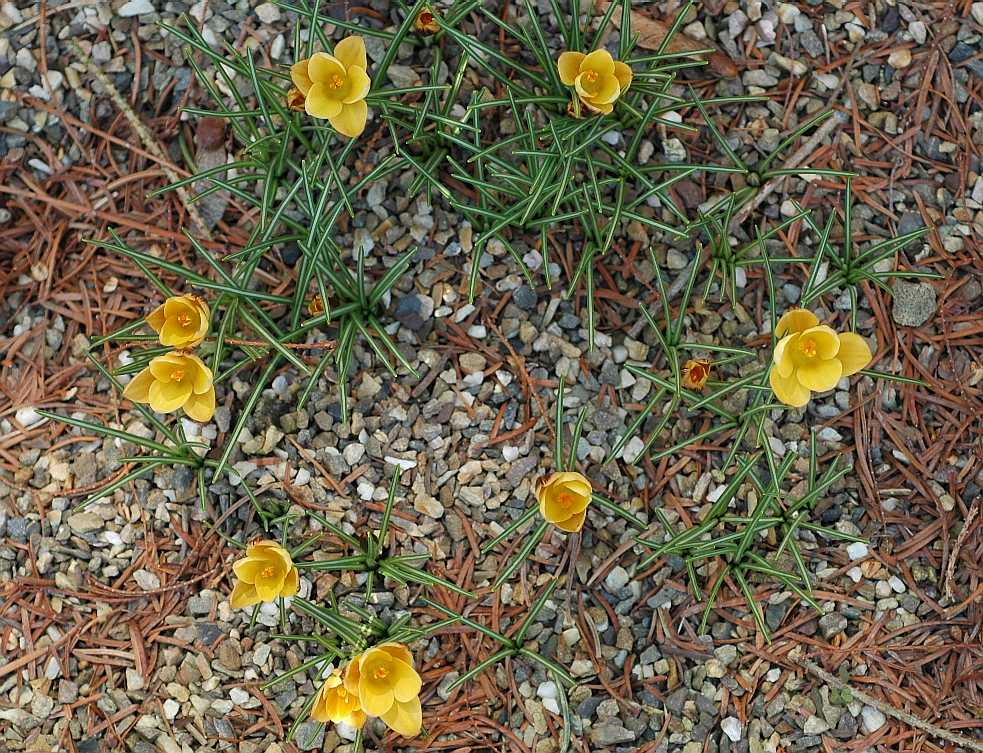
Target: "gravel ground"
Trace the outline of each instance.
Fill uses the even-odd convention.
[[[898,285],[893,298],[875,289],[861,302],[860,331],[879,346],[879,368],[931,381],[927,389],[861,380],[775,422],[772,444],[780,454],[804,449],[810,426],[817,427],[821,459],[845,456],[856,468],[815,507],[818,521],[870,541],[851,545],[803,538],[823,617],[767,581],[755,584],[774,642],[760,638],[739,594],[724,588],[707,635],[697,635],[703,605],[693,602],[682,561],[667,557],[632,579],[641,552],[624,524],[593,510],[577,550],[551,532],[511,584],[474,602],[469,616],[501,630],[516,622],[543,585],[570,571],[528,636],[580,680],[570,695],[575,750],[658,753],[965,750],[918,731],[803,669],[806,661],[934,725],[983,741],[983,579],[980,574],[983,431],[980,420],[983,188],[981,99],[983,2],[953,7],[828,3],[717,2],[700,4],[685,33],[712,42],[743,72],[738,76],[707,74],[708,92],[775,94],[770,104],[725,110],[739,153],[752,161],[787,134],[786,103],[806,112],[833,105],[846,123],[814,152],[813,164],[857,169],[857,232],[866,240],[933,226],[905,262],[942,274],[940,281]],[[149,435],[138,414],[120,409],[108,382],[83,362],[87,341],[151,310],[138,271],[81,242],[119,225],[131,240],[173,259],[193,258],[179,231],[189,223],[175,196],[147,200],[146,192],[169,182],[92,74],[87,59],[106,72],[175,164],[227,148],[178,108],[204,101],[176,41],[157,26],[188,12],[207,37],[254,49],[265,63],[288,63],[292,17],[271,3],[119,1],[43,4],[0,2],[0,194],[0,324],[0,564],[0,751],[240,751],[349,750],[337,731],[305,723],[291,744],[285,733],[317,685],[306,672],[263,692],[258,684],[305,661],[304,645],[278,639],[278,613],[263,609],[255,626],[228,605],[234,553],[207,524],[222,514],[224,531],[243,539],[257,529],[248,501],[223,482],[211,486],[212,510],[198,510],[192,473],[165,468],[79,513],[73,505],[122,467],[127,447],[45,422],[35,408],[77,411]],[[589,352],[582,299],[527,285],[504,248],[489,250],[481,299],[468,305],[461,270],[472,230],[439,206],[405,200],[396,179],[361,196],[344,245],[361,244],[382,257],[419,242],[422,251],[389,303],[390,330],[422,377],[390,379],[369,350],[358,349],[351,419],[343,424],[334,385],[323,379],[305,410],[295,410],[302,381],[285,369],[263,394],[232,463],[264,495],[296,510],[317,510],[357,531],[381,510],[394,466],[405,469],[394,523],[399,550],[431,554],[431,570],[470,589],[485,590],[504,561],[504,548],[482,558],[477,549],[529,505],[534,480],[551,454],[551,435],[536,417],[551,410],[556,377],[566,377],[569,409],[590,406],[578,458],[597,486],[648,523],[660,507],[672,523],[696,519],[727,481],[711,465],[712,445],[638,465],[599,462],[651,394],[624,366],[655,358],[654,342],[634,304],[654,289],[643,227],[600,266],[599,334]],[[514,661],[451,693],[451,681],[495,649],[466,630],[449,630],[413,646],[424,680],[425,738],[407,742],[372,727],[369,750],[558,751],[561,725],[556,684],[538,666]],[[750,273],[739,290],[742,306],[700,306],[687,318],[687,336],[744,345],[764,342],[763,277]],[[241,247],[255,218],[235,200],[220,196],[203,210],[215,236]],[[772,220],[786,214],[789,195],[817,208],[829,201],[828,185],[795,180],[771,194],[761,212]],[[251,385],[235,379],[200,439],[219,446]],[[357,582],[327,573],[302,579],[302,596],[355,591]],[[372,606],[385,620],[421,595],[416,587],[379,591]],[[659,245],[657,255],[676,280],[684,275],[692,250]],[[689,208],[708,198],[714,185],[682,180],[677,190]],[[703,153],[705,140],[653,141],[648,151]],[[285,248],[264,274],[287,279],[297,253]],[[802,279],[779,279],[787,306],[797,303]],[[670,443],[701,428],[684,416],[671,430]],[[557,262],[562,281],[574,266],[571,244]],[[666,19],[675,6],[653,4],[642,11]],[[443,592],[440,602],[462,610],[467,601]],[[307,617],[291,616],[293,633],[312,627]],[[388,14],[388,3],[374,0],[369,13]],[[357,164],[374,163],[370,144]]]

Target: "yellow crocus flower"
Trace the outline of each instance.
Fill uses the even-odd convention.
[[[350,694],[357,694],[361,709],[367,714],[381,718],[384,723],[400,735],[411,737],[418,735],[422,727],[422,708],[418,695],[422,686],[421,678],[414,668],[412,654],[403,644],[388,642],[373,647],[351,660],[346,669],[344,683]]]
[[[614,60],[607,50],[599,49],[587,54],[571,51],[563,52],[559,57],[557,65],[561,81],[564,85],[574,87],[578,98],[588,109],[603,114],[612,112],[614,103],[622,93],[628,89],[632,81],[633,75],[630,67],[623,62]]]
[[[568,532],[579,532],[583,526],[591,499],[592,489],[591,482],[583,475],[573,470],[551,474],[548,478],[537,481],[535,491],[542,517],[562,530]]]
[[[341,40],[335,47],[333,55],[323,52],[315,53],[312,57],[295,63],[291,68],[291,80],[303,95],[306,112],[314,118],[328,119],[335,130],[350,138],[358,137],[365,129],[368,111],[365,99],[372,84],[367,72],[367,59],[365,45],[361,36],[354,35]]]
[[[366,717],[359,704],[358,695],[349,692],[345,687],[340,673],[336,671],[326,679],[317,694],[311,712],[311,717],[316,721],[321,722],[344,723],[357,728],[364,724]]]
[[[182,409],[186,415],[196,421],[203,422],[209,421],[214,414],[216,401],[212,372],[201,359],[191,353],[181,352],[170,352],[152,359],[147,367],[133,378],[124,388],[123,396],[135,402],[149,404],[156,412],[167,413]]]
[[[865,368],[873,360],[870,348],[862,337],[854,333],[838,333],[828,326],[819,324],[818,318],[810,311],[803,309],[794,309],[785,313],[778,322],[775,333],[779,340],[773,355],[773,364],[768,378],[775,396],[784,404],[798,408],[807,405],[813,391],[820,392],[832,389],[842,377],[849,376]]]
[[[273,541],[262,540],[247,546],[246,556],[234,563],[233,570],[237,579],[229,601],[233,609],[237,609],[254,605],[258,603],[273,601],[276,597],[292,597],[299,591],[299,575],[288,551]]]
[[[147,316],[146,321],[158,334],[160,343],[165,346],[181,349],[194,348],[202,342],[207,332],[210,321],[210,311],[206,302],[195,295],[172,296]]]

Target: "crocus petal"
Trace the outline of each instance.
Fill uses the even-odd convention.
[[[580,495],[562,488],[550,488],[545,495],[545,518],[550,521],[555,521],[564,519],[582,511],[587,507],[590,501],[590,495]]]
[[[391,664],[392,670],[391,681],[394,697],[397,702],[405,702],[418,695],[422,686],[420,675],[408,664],[394,659]]]
[[[343,680],[345,687],[348,692],[357,696],[359,695],[360,667],[360,662],[361,656],[355,656],[349,663],[345,670]]]
[[[615,70],[614,61],[610,53],[604,49],[598,49],[586,55],[580,66],[580,71],[593,70],[600,76],[613,75]]]
[[[306,96],[310,89],[313,83],[308,74],[308,60],[304,59],[292,65],[290,71],[291,80],[296,87]]]
[[[298,570],[293,566],[287,573],[280,591],[280,595],[284,597],[291,597],[297,594],[299,590],[299,575]]]
[[[790,354],[790,349],[794,341],[798,338],[798,334],[791,334],[782,338],[778,343],[773,354],[774,367],[784,379],[791,376],[795,366]]]
[[[581,530],[585,521],[587,512],[586,508],[566,519],[558,521],[554,521],[554,525],[564,531],[572,533],[577,532]]]
[[[153,330],[159,333],[164,324],[166,319],[164,310],[165,306],[161,304],[144,319]]]
[[[314,83],[307,95],[305,101],[305,111],[314,118],[329,119],[337,116],[342,110],[343,106],[340,100],[335,97],[334,92],[322,83]]]
[[[283,583],[283,576],[281,573],[279,577],[275,576],[268,578],[258,577],[254,584],[256,590],[262,601],[267,602],[272,601],[279,595],[281,587]]]
[[[626,91],[629,87],[633,80],[633,73],[631,68],[623,62],[619,61],[614,61],[614,75],[617,79],[622,93]]]
[[[776,326],[775,333],[777,337],[781,338],[788,334],[802,331],[818,324],[819,320],[812,312],[805,309],[792,309],[783,314]]]
[[[131,379],[122,392],[124,397],[138,403],[145,403],[149,402],[149,390],[151,385],[154,381],[154,376],[148,367]]]
[[[395,659],[404,663],[411,667],[415,666],[412,654],[406,646],[402,644],[394,642],[385,642],[374,647],[389,654]]]
[[[422,709],[419,697],[415,697],[406,702],[395,702],[387,711],[380,715],[384,723],[397,733],[405,737],[414,737],[420,733],[422,726]]]
[[[258,573],[264,569],[268,564],[262,559],[248,556],[233,563],[233,571],[239,580],[252,584],[256,579]]]
[[[580,65],[586,56],[583,53],[571,51],[561,53],[557,62],[557,66],[561,81],[565,86],[572,86],[576,78],[580,71]]]
[[[842,376],[849,376],[858,372],[868,366],[872,359],[871,351],[865,339],[854,333],[841,333],[839,337],[840,347],[836,357],[841,363],[843,368]]]
[[[585,100],[593,100],[599,88],[599,81],[596,79],[592,81],[583,73],[580,73],[575,79],[574,84],[577,92],[580,97]]]
[[[194,339],[194,334],[189,332],[178,322],[176,318],[168,318],[159,332],[161,344],[169,347],[182,346],[191,343]]]
[[[583,474],[573,471],[566,471],[553,474],[549,480],[549,486],[562,485],[567,487],[579,494],[590,495],[592,488],[590,482]]]
[[[600,114],[610,114],[613,110],[613,104],[609,103],[595,103],[587,99],[581,99],[582,103],[590,110]]]
[[[793,407],[800,408],[807,404],[811,394],[809,390],[802,385],[794,375],[786,377],[781,376],[776,368],[772,368],[769,375],[770,384],[774,393],[780,402]]]
[[[149,387],[149,402],[153,410],[162,413],[168,413],[181,407],[192,393],[191,384],[187,382],[162,382],[155,380]]]
[[[820,325],[803,331],[800,336],[802,339],[809,338],[816,344],[816,352],[819,358],[824,360],[835,357],[839,349],[839,338],[836,332],[831,328],[825,325]]]
[[[617,79],[614,75],[601,77],[596,93],[593,98],[594,103],[599,105],[612,103],[619,97],[621,89]]]
[[[358,136],[364,131],[367,119],[368,111],[367,105],[364,100],[348,104],[344,104],[339,114],[329,118],[332,127],[341,134],[350,138],[354,138]]]
[[[310,712],[311,719],[318,722],[325,723],[333,721],[330,694],[330,689],[325,683],[318,692]]]
[[[294,567],[292,560],[288,551],[275,542],[268,540],[262,540],[253,544],[251,550],[255,556],[261,556],[270,561],[273,566],[284,571],[286,571]]]
[[[214,414],[216,406],[216,400],[214,388],[212,388],[203,393],[198,393],[192,392],[187,401],[183,406],[184,411],[192,420],[203,423],[210,421]]]
[[[174,369],[181,369],[185,367],[185,362],[182,355],[175,353],[166,353],[166,354],[153,358],[148,367],[156,380],[166,382],[171,380]]]
[[[839,360],[833,358],[826,360],[817,360],[812,363],[799,367],[796,371],[795,378],[806,388],[813,391],[820,392],[832,389],[842,376],[842,365]]]
[[[364,68],[357,66],[351,66],[348,70],[348,91],[346,96],[342,100],[344,104],[350,104],[363,99],[369,91],[371,85],[371,81]]]
[[[352,35],[342,40],[335,46],[334,55],[348,70],[355,65],[364,71],[368,69],[366,50],[362,36]]]
[[[326,83],[336,76],[344,78],[346,74],[345,66],[339,60],[333,56],[323,52],[318,52],[311,57],[308,62],[307,72],[313,84],[322,83]]]
[[[203,394],[212,389],[212,385],[213,375],[211,369],[198,357],[190,354],[186,357],[194,364],[195,368],[193,386],[195,393]]]
[[[230,597],[230,604],[233,609],[237,609],[254,605],[261,601],[256,590],[253,585],[240,580],[236,582]]]
[[[359,699],[361,708],[367,715],[381,717],[390,710],[395,702],[394,696],[391,689],[383,687],[373,687],[363,681],[359,685]]]

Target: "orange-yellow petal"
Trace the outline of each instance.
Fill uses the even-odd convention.
[[[836,332],[828,326],[824,325],[820,325],[804,330],[800,335],[800,342],[808,339],[815,344],[817,356],[821,359],[829,359],[835,357],[839,349],[839,338]]]
[[[394,658],[391,664],[392,669],[391,682],[394,697],[397,702],[405,702],[418,695],[422,686],[422,682],[418,673],[408,664]]]
[[[405,645],[395,642],[385,642],[374,647],[390,654],[394,658],[412,667],[414,666],[414,662],[413,655]]]
[[[566,532],[574,533],[581,530],[585,521],[587,512],[586,508],[566,519],[552,522],[555,526]]]
[[[803,387],[812,391],[821,392],[833,389],[842,375],[842,365],[839,360],[832,358],[827,360],[818,360],[797,368],[795,377]]]
[[[776,369],[772,368],[769,375],[770,384],[774,393],[780,402],[793,407],[800,408],[807,404],[811,395],[810,391],[800,383],[794,374],[787,377],[782,377]]]
[[[293,84],[306,96],[310,89],[313,83],[308,74],[308,58],[294,63],[291,67],[290,74]]]
[[[586,56],[583,53],[571,51],[561,53],[557,62],[557,66],[561,81],[565,86],[573,86],[576,78],[580,71],[580,65]]]
[[[230,604],[233,609],[237,609],[254,605],[260,602],[261,600],[254,586],[237,579],[230,598]]]
[[[165,304],[161,304],[148,315],[145,320],[152,329],[159,333],[163,326],[166,320],[165,313]]]
[[[321,82],[315,82],[308,93],[305,100],[305,110],[310,116],[322,119],[330,119],[340,114],[343,108],[342,102],[336,97],[336,93]]]
[[[334,55],[347,69],[356,66],[360,68],[364,71],[368,69],[366,50],[363,38],[357,35],[352,35],[342,40],[335,46]]]
[[[340,111],[337,115],[328,117],[333,128],[343,135],[352,138],[359,136],[364,130],[366,125],[368,112],[367,103],[363,100],[348,104],[343,104]]]
[[[345,66],[339,60],[333,56],[323,52],[317,52],[308,60],[307,73],[313,83],[314,84],[331,82],[335,77],[339,77],[343,80],[346,74]]]
[[[622,93],[628,89],[633,80],[633,74],[632,69],[628,65],[621,61],[614,61],[614,75],[617,79]]]
[[[614,61],[610,53],[604,49],[598,49],[586,55],[580,66],[580,71],[583,72],[589,70],[595,71],[600,76],[613,75],[615,70]]]
[[[344,104],[350,104],[364,99],[368,93],[371,85],[371,81],[364,68],[357,66],[352,66],[348,68],[348,92],[343,101]]]
[[[186,402],[192,393],[192,386],[190,382],[163,382],[155,380],[150,384],[149,393],[149,402],[154,411],[166,413],[179,409]]]
[[[414,737],[420,733],[422,726],[422,709],[419,697],[415,697],[406,702],[395,702],[381,717],[384,723],[397,733],[405,737]]]
[[[297,594],[299,590],[299,573],[295,566],[288,571],[281,588],[280,595],[284,597],[291,597]]]
[[[145,403],[149,402],[149,392],[150,386],[154,381],[154,377],[149,368],[145,368],[134,377],[131,380],[125,387],[123,391],[124,397],[138,403]]]
[[[795,367],[791,354],[794,344],[798,337],[798,333],[794,333],[785,336],[777,343],[773,355],[774,367],[784,379],[791,376]]]
[[[596,92],[592,99],[594,103],[600,105],[612,103],[619,97],[621,89],[617,79],[614,75],[609,75],[601,78]]]
[[[203,393],[198,393],[192,392],[187,401],[183,406],[183,410],[187,416],[195,421],[204,423],[210,421],[214,414],[216,406],[216,398],[213,386]]]
[[[799,332],[819,324],[819,320],[811,311],[804,309],[792,309],[783,314],[776,325],[775,336],[781,338],[788,334]]]
[[[858,372],[868,366],[872,359],[871,351],[865,339],[854,333],[841,333],[839,337],[840,347],[836,357],[841,363],[843,368],[842,376],[849,376]]]

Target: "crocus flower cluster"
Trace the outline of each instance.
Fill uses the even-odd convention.
[[[189,351],[202,343],[210,325],[210,312],[206,303],[195,295],[183,295],[169,298],[146,318],[146,322],[157,332],[160,344],[175,350],[153,358],[147,367],[135,376],[124,388],[123,396],[137,403],[149,404],[154,411],[167,413],[182,409],[187,416],[196,421],[205,422],[211,419],[215,410],[215,394],[212,371],[201,359]]]
[[[312,719],[322,722],[345,723],[354,727],[361,727],[367,716],[379,717],[389,727],[399,734],[408,737],[419,735],[422,725],[422,711],[419,695],[422,685],[421,678],[415,669],[412,654],[404,644],[388,642],[370,648],[351,659],[343,673],[335,672],[327,678],[316,696],[311,713]]]

